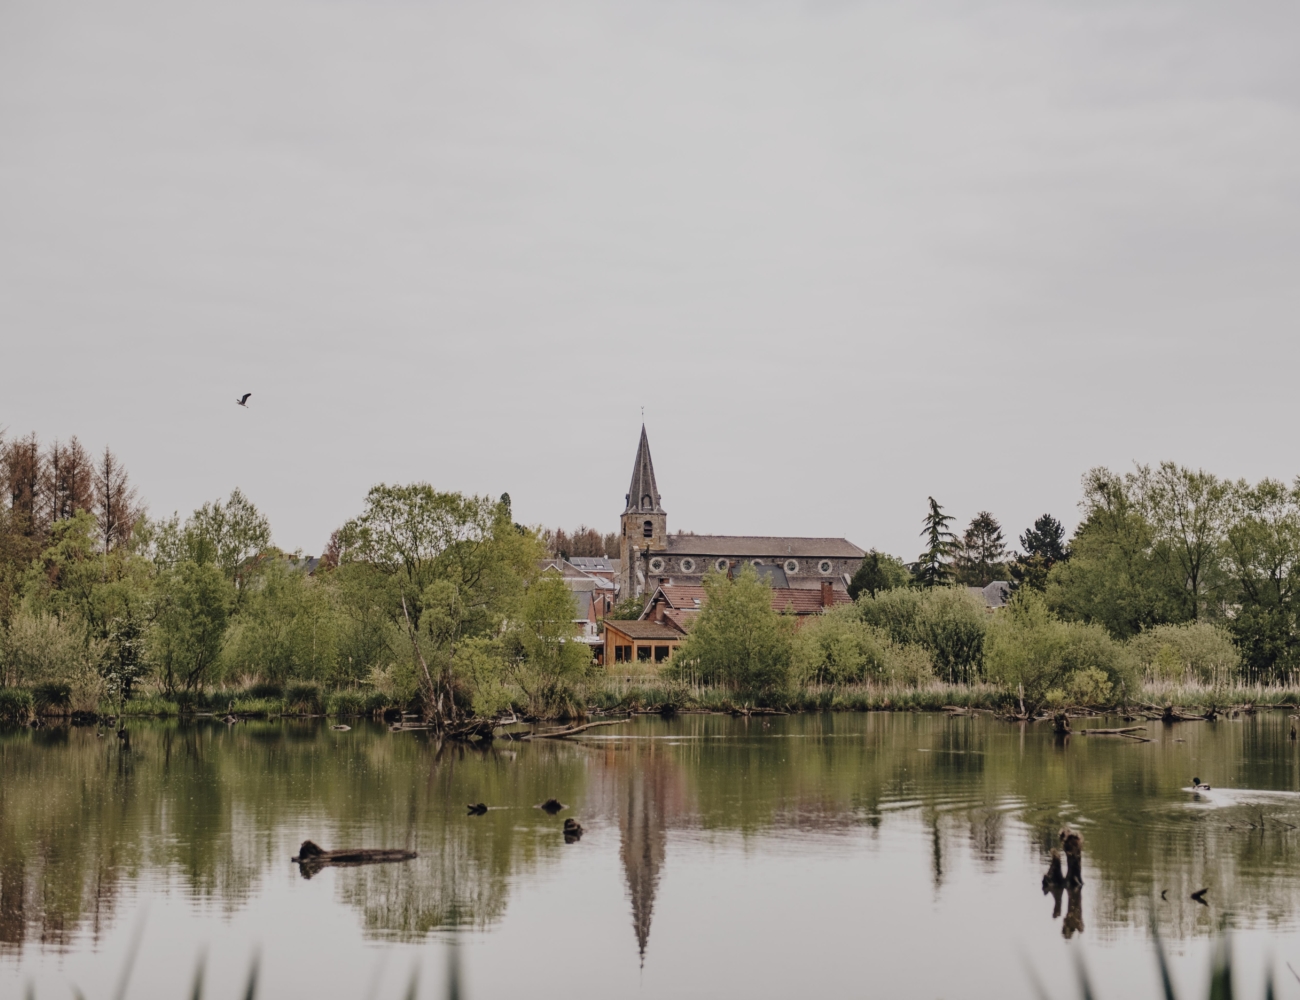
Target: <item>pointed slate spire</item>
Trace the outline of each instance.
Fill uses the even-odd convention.
[[[627,495],[625,512],[635,511],[662,512],[661,502],[655,479],[646,430],[643,424],[629,491]]]

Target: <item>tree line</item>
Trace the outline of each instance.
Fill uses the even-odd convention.
[[[1193,682],[1214,687],[1235,683],[1294,683],[1300,662],[1300,483],[1232,481],[1167,462],[1121,474],[1099,467],[1083,476],[1082,520],[1069,540],[1059,520],[1045,513],[1019,536],[1021,551],[1009,551],[997,518],[981,510],[959,536],[943,507],[931,496],[922,523],[923,551],[911,562],[872,549],[849,586],[855,603],[834,609],[800,627],[768,606],[759,579],[706,580],[709,599],[672,667],[681,677],[769,694],[800,684],[914,683],[931,679],[956,684],[984,682],[1018,694],[1028,712],[1047,704],[1108,704],[1134,697],[1143,681]],[[995,614],[972,589],[996,580],[1008,581],[1009,604]]]
[[[877,552],[870,552],[854,581],[854,593],[874,594],[894,586],[984,585],[996,578],[1042,593],[1047,609],[1064,620],[1097,625],[1121,642],[1163,626],[1203,622],[1222,630],[1238,648],[1245,678],[1261,682],[1290,681],[1300,667],[1300,480],[1290,484],[1268,478],[1253,484],[1165,461],[1157,466],[1139,465],[1126,474],[1096,467],[1083,476],[1080,525],[1067,542],[1060,521],[1046,513],[1020,536],[1021,552],[1008,552],[999,522],[988,512],[979,512],[960,538],[951,529],[952,519],[932,497],[923,521],[924,551],[912,564]]]
[[[548,546],[542,532],[515,523],[508,494],[495,498],[437,490],[425,483],[374,486],[355,515],[334,532],[319,561],[277,548],[267,519],[241,490],[202,505],[184,517],[152,518],[130,483],[126,469],[108,448],[93,460],[76,439],[44,445],[31,436],[0,441],[0,480],[9,503],[0,505],[0,688],[43,689],[45,696],[91,712],[107,698],[122,703],[144,688],[174,700],[197,702],[212,685],[236,685],[278,694],[293,685],[367,691],[389,705],[421,704],[442,726],[520,705],[544,712],[550,702],[576,701],[572,689],[591,668],[590,648],[574,642],[573,599],[558,576],[540,573]]]

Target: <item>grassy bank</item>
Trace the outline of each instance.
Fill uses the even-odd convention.
[[[757,698],[726,688],[670,681],[653,676],[609,677],[588,684],[584,693],[588,713],[607,714],[623,711],[729,711],[765,708],[796,712],[833,711],[937,711],[954,707],[973,710],[1001,710],[1014,704],[1014,694],[990,684],[866,685],[817,685],[801,687],[775,697]],[[123,718],[166,718],[190,715],[234,715],[242,717],[326,717],[340,719],[381,718],[396,711],[412,711],[419,706],[400,703],[378,691],[361,689],[327,690],[312,684],[298,684],[282,689],[265,685],[173,696],[151,691],[139,694],[121,707]],[[1132,703],[1125,705],[1089,704],[1053,706],[1089,710],[1114,710],[1171,706],[1188,714],[1243,706],[1272,707],[1300,706],[1300,687],[1288,685],[1173,683],[1164,680],[1145,683]],[[49,686],[42,688],[0,688],[0,723],[26,724],[37,718],[73,717],[67,695]],[[514,712],[525,718],[527,699],[522,691],[511,692]],[[98,708],[99,717],[117,717],[120,706],[106,700]]]

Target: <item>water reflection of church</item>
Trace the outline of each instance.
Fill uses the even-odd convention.
[[[605,750],[604,766],[597,771],[596,785],[589,789],[590,800],[599,812],[617,818],[620,835],[620,855],[630,900],[632,920],[640,956],[643,963],[649,939],[655,899],[665,861],[668,827],[687,813],[685,785],[680,766],[671,759],[667,750],[650,741],[648,747],[634,751],[612,746]]]

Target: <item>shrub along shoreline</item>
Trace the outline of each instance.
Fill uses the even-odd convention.
[[[989,684],[949,684],[936,682],[920,686],[891,684],[811,685],[786,691],[779,697],[755,698],[722,686],[692,686],[656,677],[611,677],[587,686],[582,705],[569,712],[529,714],[527,698],[520,691],[506,721],[553,721],[628,713],[714,713],[783,712],[788,714],[831,712],[987,712],[1010,718],[1018,712],[1017,693]],[[218,689],[190,698],[170,698],[160,693],[141,693],[121,706],[105,702],[96,711],[74,710],[63,692],[46,688],[0,688],[0,726],[90,724],[110,720],[227,717],[242,719],[309,718],[394,721],[421,711],[419,702],[396,703],[381,692],[353,690],[325,691],[311,685],[296,685],[283,690],[264,684],[236,689]],[[1029,720],[1048,720],[1058,712],[1077,715],[1162,713],[1167,707],[1182,715],[1229,714],[1269,709],[1296,709],[1300,704],[1300,686],[1247,684],[1214,685],[1195,682],[1152,681],[1139,686],[1132,701],[1120,703],[1076,703],[1056,705]]]

